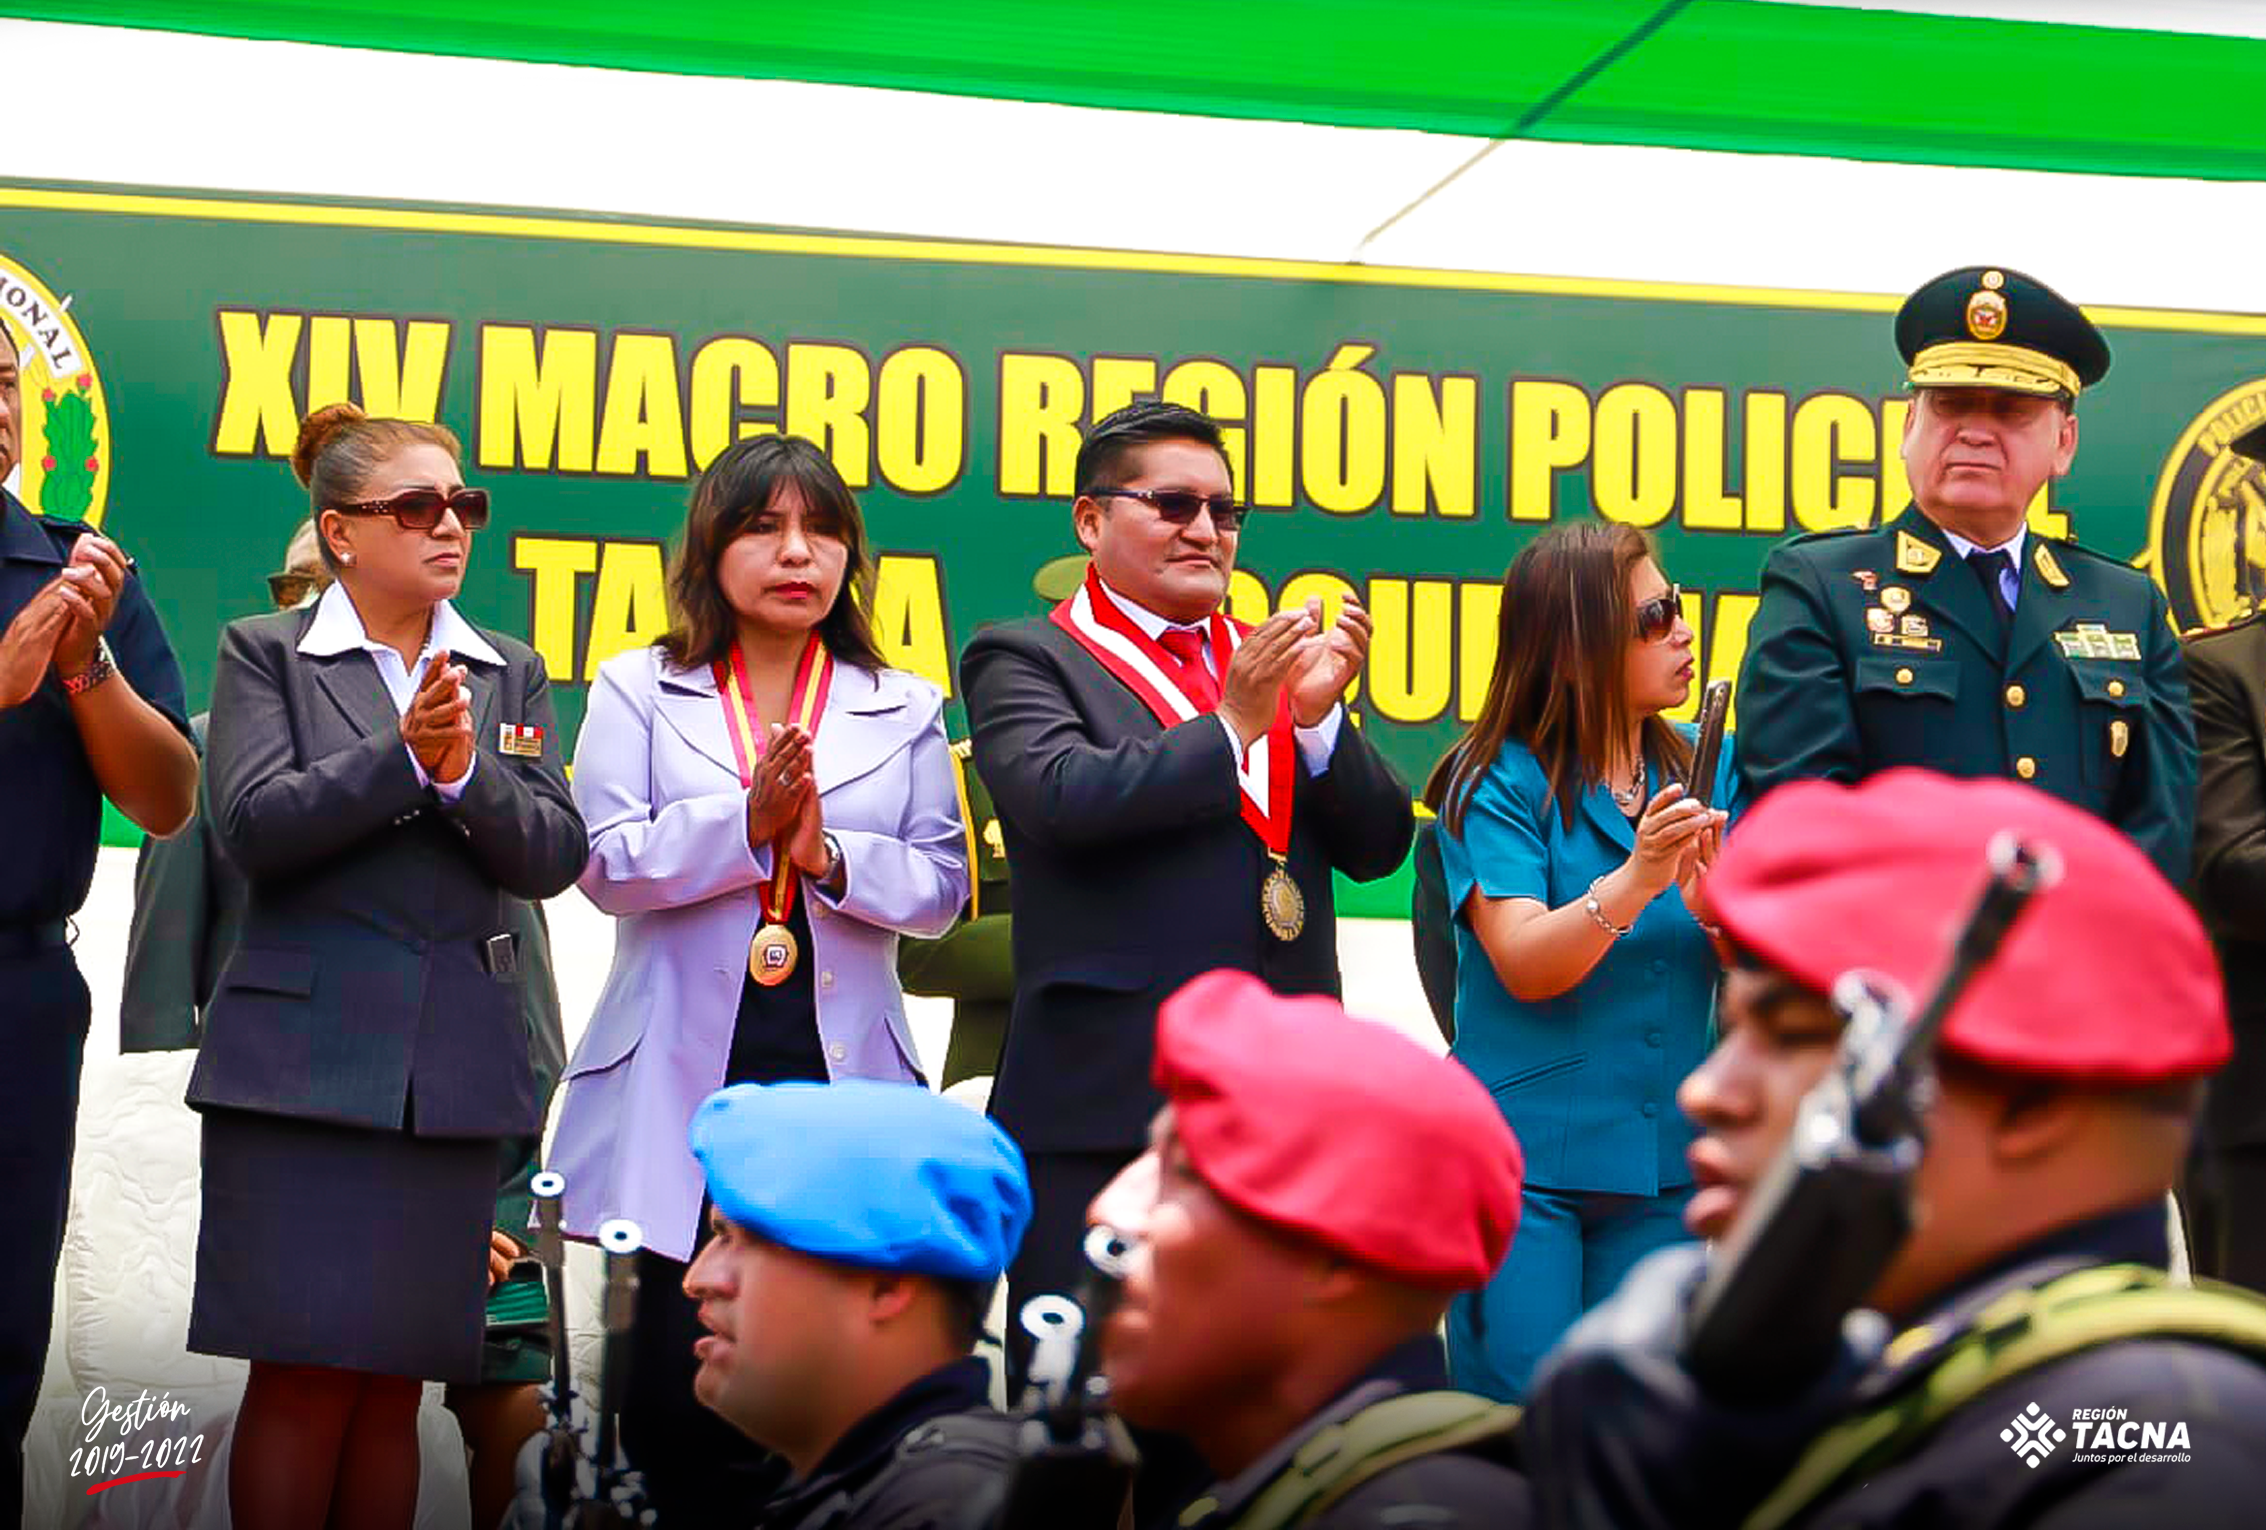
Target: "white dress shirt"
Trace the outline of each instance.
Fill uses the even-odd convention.
[[[1343,717],[1343,704],[1336,704],[1322,721],[1311,727],[1294,726],[1294,735],[1300,758],[1306,766],[1310,777],[1320,777],[1329,767]],[[1166,630],[1185,629],[1208,635],[1207,623],[1174,623],[1121,595],[1103,581],[1098,581],[1106,597],[1153,642]],[[1208,639],[1200,649],[1207,672],[1225,686]],[[1223,718],[1219,719],[1239,760],[1245,752],[1242,740],[1231,724]]]
[[[318,601],[314,617],[296,650],[309,656],[330,657],[360,649],[370,654],[398,716],[406,714],[433,654],[445,650],[453,657],[467,655],[502,668],[506,660],[445,600],[434,607],[426,641],[413,666],[405,666],[397,649],[371,638],[343,583],[332,583]],[[453,802],[462,796],[477,765],[477,748],[464,774],[452,782],[434,782],[405,743],[420,785],[431,785],[444,800]]]
[[[1989,552],[2004,549],[2009,555],[2009,566],[1999,572],[1998,579],[2009,610],[2015,609],[2018,599],[2026,531],[2025,525],[2008,541],[1995,548],[1984,548],[1946,529],[1943,535],[1962,559],[1977,551]]]

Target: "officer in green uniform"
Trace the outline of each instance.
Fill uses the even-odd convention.
[[[1766,564],[1740,687],[1740,764],[1753,797],[1785,781],[1816,777],[1853,782],[1895,765],[1923,765],[1952,775],[2015,777],[2109,820],[2133,838],[2175,884],[2187,876],[2197,758],[2180,650],[2164,598],[2145,575],[2113,559],[2026,527],[2027,506],[2049,481],[2066,474],[2078,445],[2077,395],[2105,375],[2111,358],[2103,337],[2076,307],[2033,278],[2007,268],[1965,267],[1929,281],[1903,304],[1894,329],[1914,393],[1901,448],[1915,503],[1880,528],[1798,535],[1777,547]]]
[[[938,939],[900,942],[899,976],[907,993],[954,999],[954,1017],[941,1083],[943,1087],[996,1072],[1014,989],[1011,943],[1010,871],[999,821],[988,790],[970,761],[970,742],[963,736],[950,747],[963,797],[963,817],[970,835],[971,896],[962,920]],[[1072,554],[1042,565],[1033,579],[1033,592],[1049,608],[1070,596],[1084,577],[1087,559]]]

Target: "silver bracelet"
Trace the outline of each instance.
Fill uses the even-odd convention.
[[[1603,877],[1598,877],[1589,884],[1588,894],[1583,905],[1586,912],[1595,924],[1615,939],[1628,935],[1634,926],[1615,926],[1605,914],[1597,895],[1597,888]]]

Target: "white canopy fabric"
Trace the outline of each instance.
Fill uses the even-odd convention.
[[[1580,278],[1617,278],[1807,291],[1898,293],[1951,266],[1988,261],[2030,270],[2086,304],[2260,312],[2266,200],[2254,183],[2068,174],[1522,141],[1503,143],[1363,248],[1364,237],[1488,146],[1484,139],[1438,134],[1106,110],[880,89],[602,70],[11,20],[0,21],[0,52],[25,98],[6,171],[12,178],[604,212],[631,216],[1274,259]],[[2243,10],[2257,26],[2263,6],[2189,0],[2179,11]]]

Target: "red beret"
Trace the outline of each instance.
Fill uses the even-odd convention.
[[[1284,997],[1247,973],[1219,970],[1192,979],[1160,1008],[1153,1080],[1173,1107],[1175,1128],[1194,1168],[1213,1192],[1248,1215],[1410,1284],[1453,1290],[1475,1288],[1490,1279],[1507,1251],[1518,1220],[1522,1159],[1516,1139],[1488,1092],[1469,1072],[1379,1023],[1349,1018],[1338,1002],[1322,996]]]
[[[1956,780],[1920,769],[1898,769],[1851,787],[1817,780],[1787,785],[1767,795],[1733,832],[1706,883],[1706,893],[1722,925],[1739,945],[1811,988],[1826,992],[1847,969],[1867,968],[1897,981],[1919,1003],[1946,966],[1952,939],[1985,883],[1989,842],[2006,829],[2060,857],[2062,878],[2033,896],[2004,944],[1948,1016],[1940,1044],[1946,1052],[2009,1071],[2109,1085],[2141,1085],[2208,1073],[2229,1057],[2230,1040],[2221,978],[2205,931],[2185,900],[2128,837],[2092,815],[2026,785],[1998,779]]]

